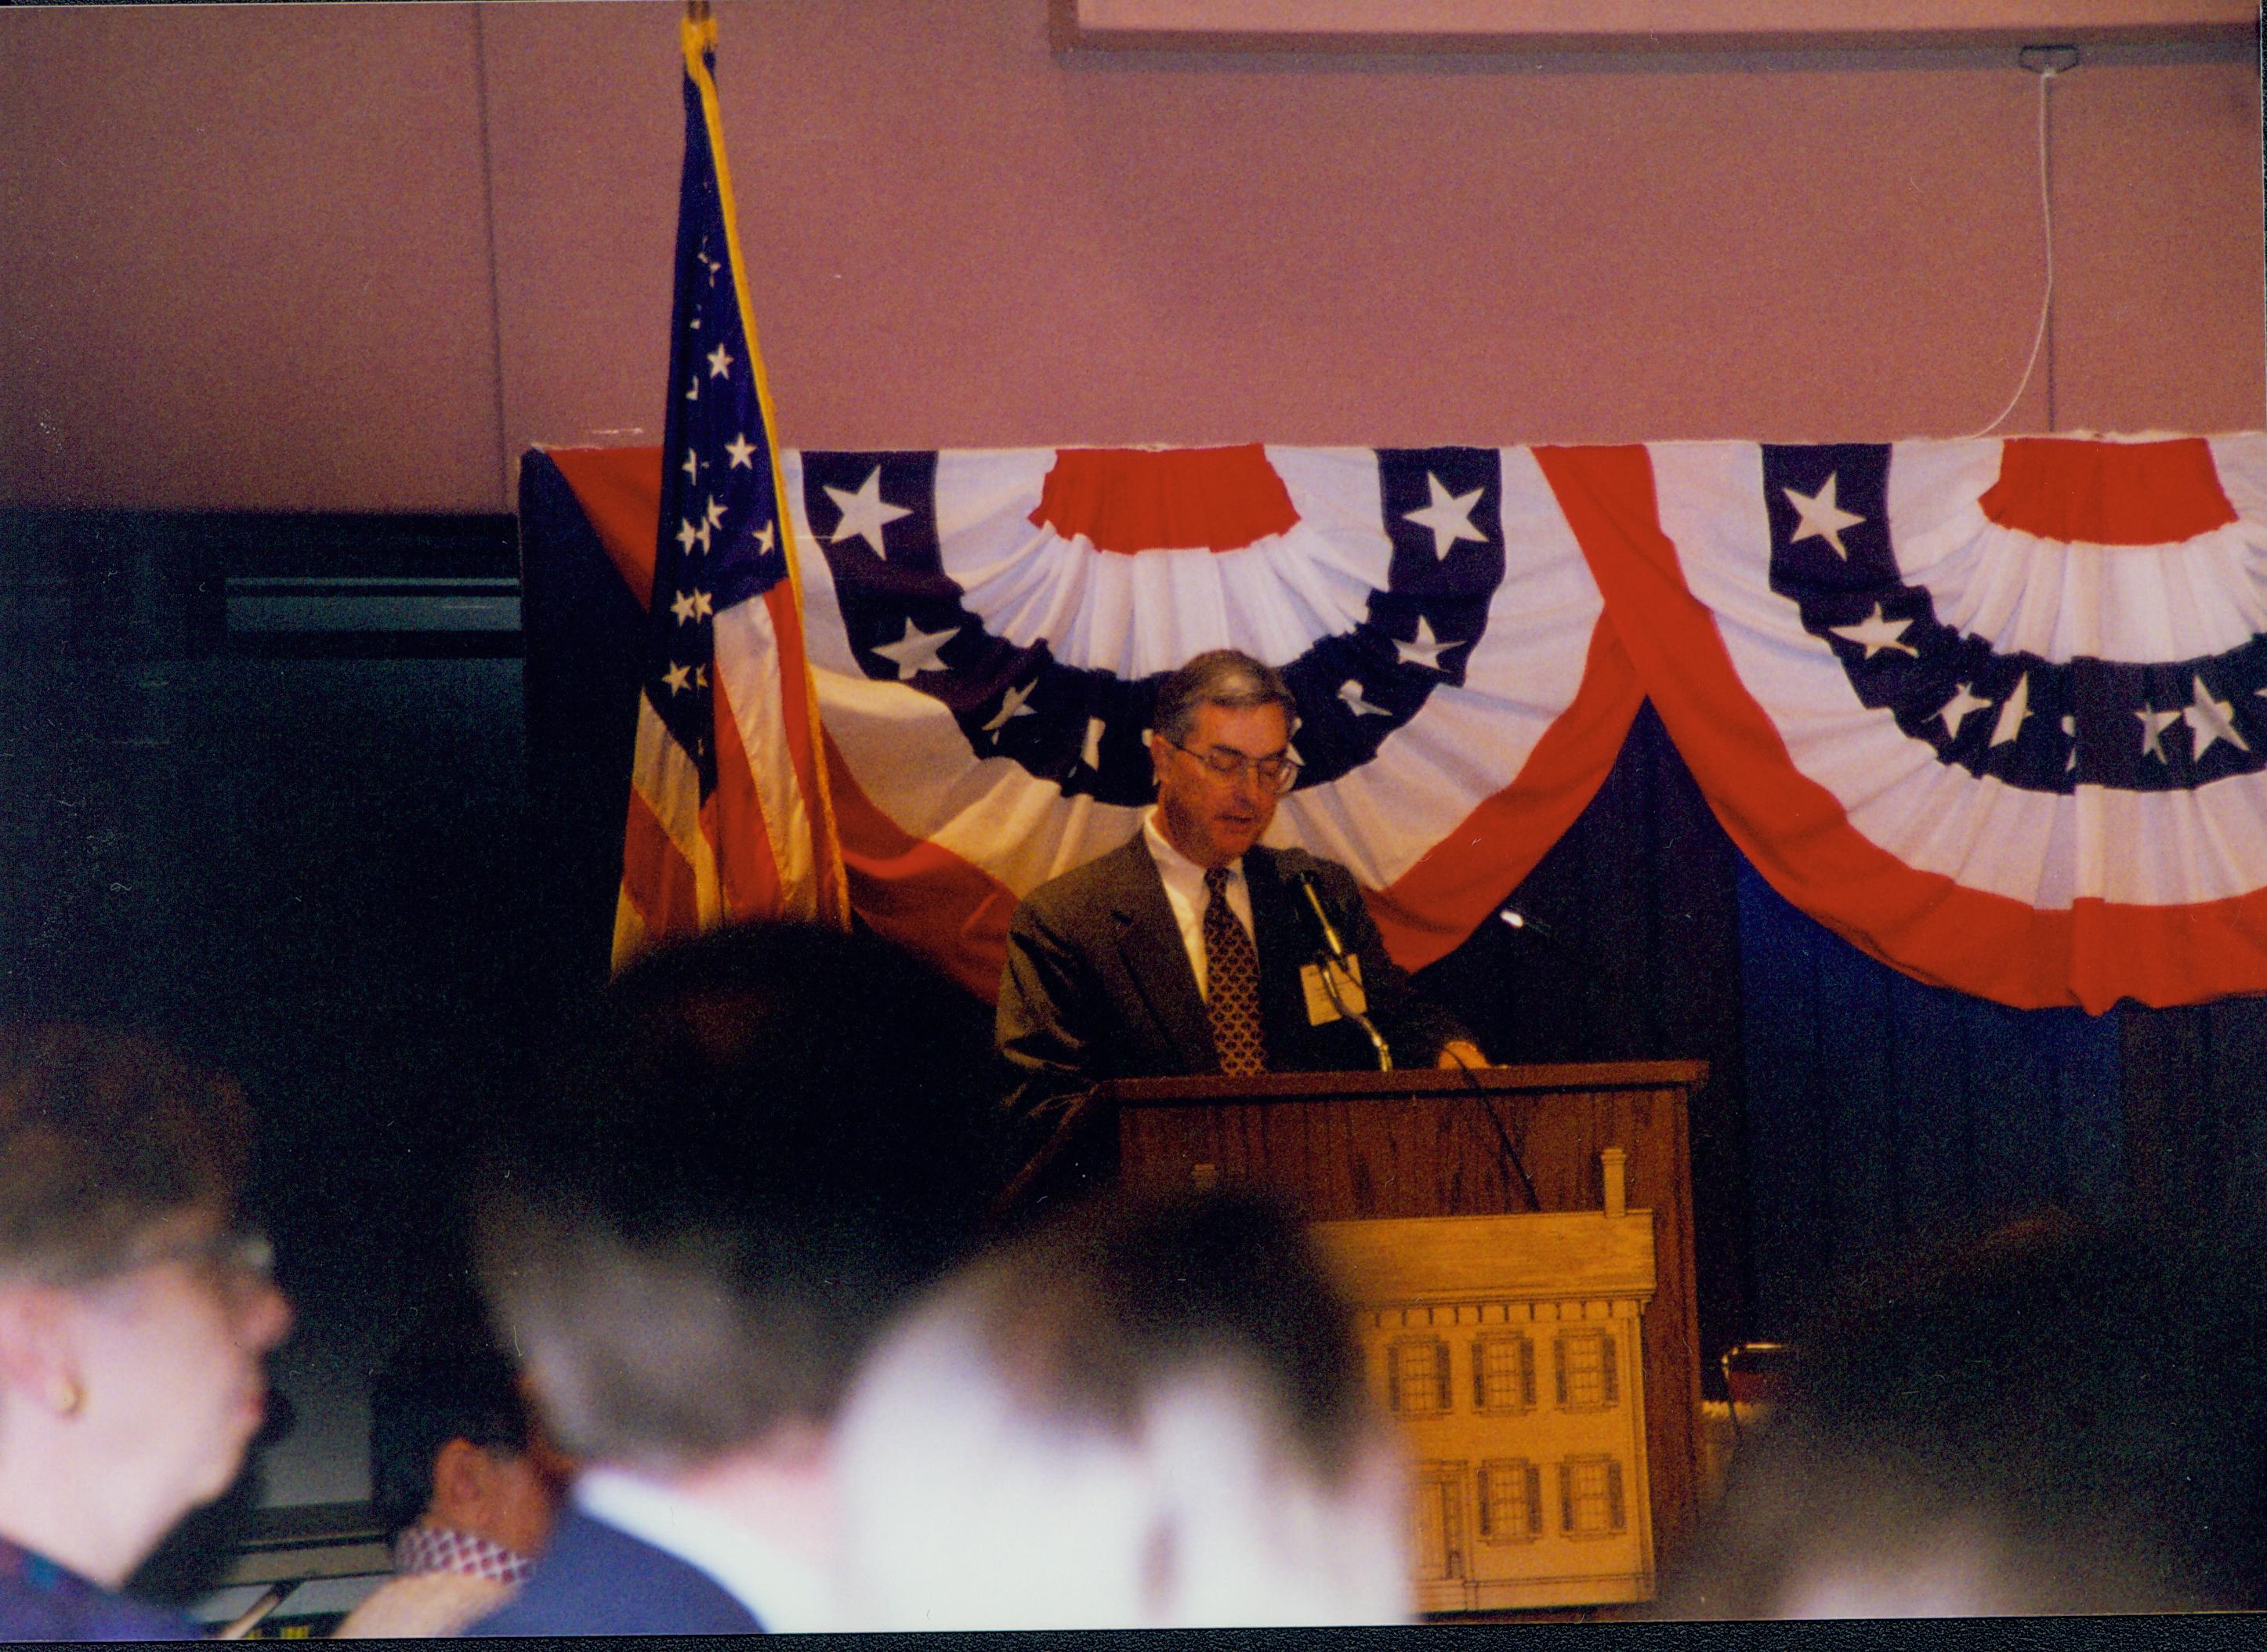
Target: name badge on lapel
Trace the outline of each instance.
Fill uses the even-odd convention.
[[[1302,967],[1302,979],[1310,1024],[1318,1026],[1341,1018],[1340,1002],[1347,1012],[1360,1014],[1367,1012],[1366,995],[1361,984],[1359,957],[1350,957],[1345,965],[1309,963]],[[1330,970],[1331,980],[1327,984],[1323,977],[1325,966]],[[1338,1002],[1332,1002],[1332,988],[1336,987]]]

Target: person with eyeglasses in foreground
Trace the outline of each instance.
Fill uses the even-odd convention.
[[[184,1516],[231,1487],[266,1410],[263,1359],[287,1334],[291,1311],[270,1279],[267,1241],[241,1225],[236,1206],[250,1150],[248,1111],[229,1080],[144,1039],[67,1025],[0,1029],[0,1641],[192,1639],[202,1632],[190,1619],[121,1594],[124,1582]]]
[[[1120,848],[1032,890],[1014,913],[996,1017],[996,1042],[1016,1077],[1010,1111],[1035,1134],[1051,1128],[1074,1096],[1104,1079],[1226,1072],[1361,1070],[1379,1065],[1374,1046],[1347,1011],[1368,1013],[1399,1065],[1485,1065],[1486,1057],[1454,1017],[1420,995],[1390,957],[1346,869],[1301,850],[1262,847],[1280,800],[1299,778],[1292,742],[1296,702],[1279,672],[1245,653],[1225,649],[1197,655],[1161,683],[1149,738],[1157,801]],[[1322,929],[1301,885],[1306,879],[1354,966],[1351,983],[1319,968]]]

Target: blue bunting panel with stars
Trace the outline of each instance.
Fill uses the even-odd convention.
[[[2139,662],[2080,657],[2058,662],[1957,629],[1939,620],[1928,588],[1902,577],[1892,546],[1887,487],[1892,449],[1878,446],[1764,446],[1763,494],[1772,531],[1771,587],[1797,603],[1805,628],[1831,646],[1861,703],[1891,711],[1904,733],[1931,746],[1941,760],[2024,789],[2070,795],[2080,785],[2163,793],[2267,768],[2267,640],[2256,635],[2234,648],[2197,657]]]
[[[1133,679],[1059,661],[1045,641],[1019,647],[990,631],[943,567],[936,525],[936,457],[934,453],[817,452],[803,455],[803,510],[826,557],[853,657],[868,678],[906,684],[950,709],[974,756],[1006,758],[1071,794],[1130,807],[1147,802],[1152,789],[1146,738],[1161,672]],[[1418,714],[1436,686],[1462,683],[1468,653],[1486,633],[1489,605],[1504,575],[1504,553],[1495,500],[1500,466],[1493,449],[1379,450],[1380,527],[1391,545],[1387,579],[1351,631],[1322,636],[1280,666],[1298,700],[1302,787],[1327,785],[1374,758],[1383,742]],[[1423,519],[1436,512],[1446,526],[1435,529]]]

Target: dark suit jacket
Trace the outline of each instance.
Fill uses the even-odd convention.
[[[517,1597],[462,1633],[480,1637],[752,1634],[763,1632],[763,1626],[734,1596],[688,1563],[571,1506],[562,1513],[546,1549]]]
[[[1031,892],[1013,914],[995,1024],[998,1045],[1019,1078],[1014,1110],[1034,1120],[1089,1083],[1109,1078],[1198,1074],[1220,1070],[1207,1012],[1161,877],[1141,832],[1126,844]],[[1300,851],[1254,848],[1244,858],[1259,964],[1261,1012],[1270,1070],[1361,1070],[1376,1067],[1375,1050],[1361,1030],[1343,1018],[1311,1024],[1300,971],[1321,949],[1312,914],[1287,877],[1296,870],[1311,870],[1345,945],[1358,957],[1369,1013],[1401,1066],[1429,1064],[1451,1039],[1468,1036],[1452,1017],[1421,997],[1388,955],[1351,875],[1341,866]]]

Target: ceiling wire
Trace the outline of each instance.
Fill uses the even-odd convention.
[[[2038,320],[2030,350],[2018,384],[2006,404],[1992,420],[1963,440],[1988,436],[2009,417],[2027,390],[2048,334],[2051,314],[2055,277],[2055,252],[2050,179],[2049,89],[2057,76],[2078,65],[2080,55],[2073,46],[2025,47],[2017,57],[2021,66],[2038,77],[2037,136],[2039,190],[2044,251],[2044,279]],[[2053,430],[2052,367],[2050,362],[2048,429]]]

